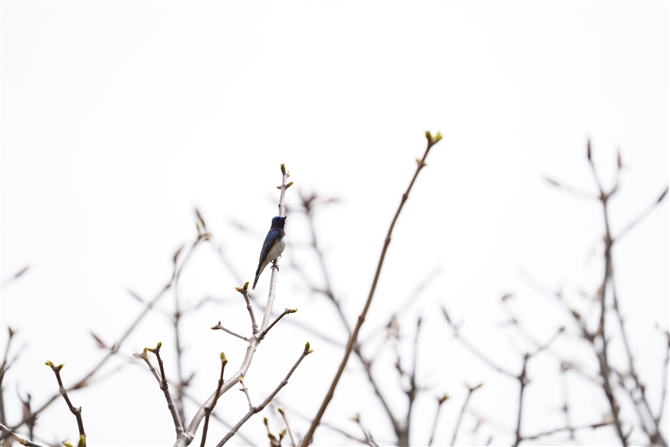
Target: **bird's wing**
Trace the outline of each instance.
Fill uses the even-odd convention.
[[[276,229],[271,229],[268,233],[264,242],[259,261],[261,263],[265,261],[273,245],[275,240],[279,237],[279,233]]]

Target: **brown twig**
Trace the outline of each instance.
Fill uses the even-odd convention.
[[[201,442],[201,447],[205,447],[206,438],[209,426],[209,422],[211,414],[218,400],[219,395],[224,382],[224,372],[227,360],[223,351],[220,355],[221,363],[220,377],[219,378],[217,388],[215,394],[215,398],[210,406],[206,407],[205,411],[206,413],[204,422],[203,426],[203,430]]]
[[[194,438],[200,423],[205,416],[205,410],[213,401],[226,392],[241,378],[245,376],[251,364],[257,348],[261,341],[257,335],[259,330],[262,331],[268,327],[269,320],[272,313],[276,285],[278,266],[274,263],[272,269],[272,274],[270,284],[270,291],[265,307],[263,320],[260,329],[255,329],[255,318],[248,295],[248,290],[249,282],[245,283],[243,287],[237,287],[236,290],[241,293],[245,298],[252,322],[252,330],[254,333],[250,339],[245,356],[239,368],[220,389],[217,394],[212,394],[207,400],[196,412],[187,428],[182,434],[178,436],[174,444],[175,447],[184,447],[190,444]],[[292,185],[292,182],[286,183],[290,174],[282,163],[281,167],[282,177],[282,185],[277,188],[281,190],[280,197],[279,208],[281,216],[285,212],[284,199],[286,189]]]
[[[249,313],[251,322],[252,330],[252,334],[255,335],[258,331],[258,327],[253,309],[251,303],[249,296],[249,292],[248,288],[249,284],[248,282],[242,287],[236,287],[236,291],[238,291],[244,297],[247,309]]]
[[[282,381],[268,397],[258,406],[252,406],[249,410],[229,432],[216,446],[220,447],[226,443],[229,439],[233,437],[246,421],[255,414],[263,410],[272,400],[283,387],[287,384],[290,377],[305,357],[314,351],[310,349],[310,344],[306,343],[304,350],[299,358]]]
[[[152,372],[157,379],[159,383],[160,388],[163,392],[167,402],[168,408],[172,416],[174,425],[175,425],[176,436],[181,435],[184,431],[180,416],[169,390],[168,382],[165,374],[163,361],[160,356],[160,350],[162,346],[162,342],[158,342],[155,348],[146,348],[143,350],[143,354],[135,354],[135,356],[143,359],[149,366]],[[146,353],[151,352],[157,357],[158,365],[159,363],[160,377],[151,364]]]
[[[0,366],[0,424],[6,424],[6,417],[4,405],[4,400],[3,383],[6,372],[10,369],[17,357],[17,356],[10,360],[9,360],[11,344],[15,334],[17,332],[10,327],[8,327],[8,332],[7,343],[4,352],[2,364]]]
[[[454,337],[459,339],[460,342],[472,353],[482,361],[498,372],[510,378],[516,379],[518,375],[501,367],[492,361],[487,357],[473,344],[467,339],[460,334],[458,326],[452,322],[444,306],[442,309],[446,320],[453,332]]]
[[[470,399],[474,391],[476,391],[484,385],[481,383],[473,387],[466,385],[468,389],[468,393],[462,407],[454,429],[454,431],[450,445],[454,446],[462,419],[465,412]]]
[[[607,420],[599,423],[576,426],[567,425],[567,426],[549,430],[532,435],[526,436],[523,437],[523,440],[534,440],[543,437],[566,431],[571,433],[578,430],[591,429],[595,429],[613,424],[614,420]]]
[[[28,439],[23,438],[19,436],[7,427],[4,424],[0,423],[0,431],[13,439],[20,444],[27,447],[43,447],[42,445],[35,443]]]
[[[428,446],[431,447],[433,443],[437,428],[439,419],[440,411],[441,413],[442,405],[450,398],[446,393],[442,396],[438,396],[437,401],[438,406],[435,413],[435,417]]]
[[[364,436],[364,443],[369,446],[372,447],[379,447],[377,443],[375,441],[372,435],[368,429],[366,429],[362,422],[359,414],[357,414],[352,420],[357,423],[357,424],[361,430]]]
[[[317,256],[325,285],[325,288],[313,289],[318,291],[328,298],[335,307],[348,336],[351,334],[351,329],[345,316],[340,302],[335,296],[326,264],[324,255],[319,243],[315,226],[313,212],[317,197],[314,193],[308,196],[299,191],[302,206],[310,228],[311,242],[312,247]]]
[[[82,409],[81,407],[75,408],[71,401],[63,384],[60,374],[61,369],[64,367],[64,364],[56,365],[47,360],[46,365],[50,367],[55,374],[59,387],[59,392],[63,397],[69,409],[76,419],[80,436],[78,443],[79,447],[86,447],[86,436],[83,424],[83,420],[81,415]]]
[[[76,390],[85,387],[91,383],[91,380],[101,369],[120,349],[125,341],[149,312],[173,285],[176,276],[185,266],[193,251],[199,244],[205,240],[200,234],[193,243],[180,265],[177,261],[177,258],[181,249],[174,255],[173,271],[170,279],[164,287],[162,287],[155,297],[149,301],[140,300],[144,306],[142,310],[117,341],[116,341],[99,362],[73,385],[66,390],[69,391]],[[24,419],[10,429],[15,430],[19,427],[40,414],[56,400],[60,394],[58,393],[52,396],[40,407],[29,416],[24,417]],[[131,295],[137,296],[131,291]]]
[[[260,333],[259,338],[261,340],[263,340],[272,327],[278,323],[285,315],[291,314],[297,312],[297,309],[285,309],[281,314],[277,316],[275,320],[265,329]]]
[[[283,407],[279,407],[277,410],[281,415],[285,425],[291,441],[291,445],[292,447],[296,447],[296,443],[293,435],[287,418],[285,413],[285,409]]]
[[[443,138],[439,132],[434,138],[429,132],[426,132],[427,141],[427,147],[422,159],[417,159],[417,169],[406,191],[403,195],[399,206],[388,230],[373,280],[366,302],[355,327],[348,341],[344,355],[337,372],[317,414],[314,419],[308,431],[302,441],[300,446],[307,447],[311,442],[314,434],[328,406],[334,395],[335,390],[344,371],[350,355],[353,350],[358,338],[358,334],[363,324],[375,293],[376,288],[387,251],[390,244],[393,230],[400,214],[415,182],[422,168],[426,166],[425,160],[432,146],[433,146]]]

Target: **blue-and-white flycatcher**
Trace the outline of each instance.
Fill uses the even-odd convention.
[[[263,244],[255,277],[252,289],[255,289],[258,280],[264,269],[270,262],[274,262],[283,252],[286,246],[286,236],[284,228],[286,216],[275,216],[272,220],[271,227],[267,235]]]

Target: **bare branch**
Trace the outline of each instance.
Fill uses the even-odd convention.
[[[301,446],[306,447],[311,443],[313,435],[321,420],[325,411],[333,397],[335,389],[337,386],[348,361],[350,355],[356,344],[358,338],[358,334],[363,324],[374,295],[386,254],[391,241],[392,232],[412,188],[422,168],[426,166],[425,160],[432,146],[441,140],[442,136],[439,132],[434,138],[429,132],[426,132],[428,142],[427,147],[422,159],[417,159],[417,169],[406,191],[403,195],[399,206],[389,228],[379,260],[373,281],[364,307],[359,317],[356,325],[348,341],[344,355],[337,372],[317,414],[314,419],[308,431],[302,441]]]
[[[296,447],[296,443],[294,437],[290,428],[290,426],[285,413],[285,409],[283,407],[279,407],[277,410],[281,415],[284,422],[291,441],[291,445],[292,447]]]
[[[485,363],[498,372],[511,378],[516,379],[517,375],[499,366],[492,361],[487,357],[476,347],[470,342],[466,339],[461,336],[457,326],[452,322],[445,308],[443,306],[443,313],[448,324],[453,330],[454,337],[458,338],[461,342],[468,350]]]
[[[665,403],[667,390],[667,385],[668,369],[670,358],[670,332],[666,331],[664,335],[665,335],[667,339],[666,354],[663,366],[662,381],[662,389],[661,398],[659,404],[659,409],[655,418],[655,423],[659,424],[665,407]]]
[[[245,376],[250,366],[258,346],[261,340],[257,336],[258,330],[248,294],[248,286],[248,281],[244,286],[235,289],[244,296],[252,322],[252,331],[254,335],[250,338],[246,353],[241,365],[238,369],[219,390],[217,395],[213,394],[207,400],[196,412],[187,428],[176,440],[174,444],[175,447],[184,447],[190,444],[194,438],[196,432],[200,423],[205,416],[205,408],[213,403],[214,399],[228,391],[241,378]],[[270,284],[270,289],[265,308],[263,320],[260,329],[262,331],[267,329],[272,310],[274,300],[277,277],[278,266],[276,262],[272,265],[272,272]],[[292,185],[292,182],[286,183],[289,173],[283,164],[281,165],[282,177],[282,185],[278,187],[281,191],[279,205],[280,215],[284,215],[285,210],[284,203],[285,190]]]
[[[75,408],[69,398],[67,391],[63,385],[62,380],[60,374],[61,369],[64,367],[64,363],[57,366],[51,362],[47,360],[46,365],[50,367],[54,373],[56,377],[59,387],[59,391],[62,396],[67,404],[69,409],[76,419],[80,436],[79,443],[78,443],[80,447],[86,447],[86,436],[83,424],[83,420],[81,415],[82,407]]]
[[[613,424],[614,420],[606,420],[599,423],[583,425],[579,426],[567,426],[546,431],[532,435],[523,437],[523,440],[534,440],[543,437],[566,431],[573,432],[578,430],[591,429],[595,429]]]
[[[297,368],[304,358],[312,352],[309,343],[307,343],[304,350],[299,358],[290,370],[283,381],[275,389],[259,406],[251,407],[247,413],[242,418],[216,446],[220,447],[226,443],[229,439],[233,437],[240,428],[255,414],[263,410],[272,400],[283,387],[287,384],[290,377]]]
[[[67,392],[85,387],[89,385],[94,377],[102,368],[120,349],[126,340],[137,327],[144,318],[154,307],[158,302],[173,285],[177,275],[186,264],[194,250],[198,245],[207,239],[200,234],[192,244],[180,265],[176,261],[176,257],[173,267],[172,276],[165,286],[164,285],[154,298],[149,301],[139,300],[145,305],[142,310],[126,330],[105,354],[102,359],[72,386],[67,389]],[[49,398],[43,405],[32,413],[31,418],[37,417],[41,413],[55,401],[60,394],[56,393]],[[25,418],[10,430],[14,430],[30,420]],[[136,294],[130,294],[138,298]]]
[[[483,383],[481,383],[473,387],[466,385],[468,389],[468,393],[459,414],[450,445],[454,446],[463,416],[465,413],[468,404],[473,392],[477,390],[482,387]]]
[[[657,200],[655,201],[644,210],[635,218],[614,238],[618,241],[619,240],[632,229],[636,226],[648,216],[663,200],[666,196],[668,192],[668,186],[666,186],[664,190]]]
[[[4,287],[18,279],[28,271],[30,267],[30,264],[28,264],[15,273],[11,276],[1,281],[0,287],[4,288]]]
[[[428,445],[429,447],[432,446],[434,439],[442,406],[449,398],[448,394],[444,394],[444,395],[437,398],[438,406],[435,415],[435,417],[430,439]]]
[[[266,329],[262,331],[259,337],[260,340],[263,340],[271,328],[280,320],[286,315],[297,312],[297,309],[285,309]]]
[[[167,379],[165,374],[163,361],[160,356],[160,350],[162,346],[162,342],[158,342],[155,348],[145,348],[143,351],[146,357],[146,352],[151,352],[157,357],[160,373],[160,378],[159,382],[160,388],[163,392],[167,402],[169,410],[172,416],[174,425],[175,425],[176,436],[180,436],[184,431],[182,423],[174,402],[170,393]],[[151,365],[147,358],[142,357],[141,355],[136,355],[145,360],[154,374],[157,375],[155,370]]]
[[[248,294],[249,292],[248,287],[250,282],[246,282],[243,287],[236,287],[236,290],[241,294],[242,294],[245,300],[248,312],[249,312],[251,321],[252,329],[252,334],[254,335],[258,332],[258,327],[253,309],[251,305],[250,299]]]
[[[214,395],[216,396],[211,405],[205,408],[206,413],[203,428],[203,432],[201,442],[201,447],[205,447],[207,432],[208,432],[210,416],[218,400],[219,395],[224,382],[224,372],[227,360],[223,351],[220,355],[221,363],[221,368],[217,388]]]
[[[41,445],[33,442],[27,439],[23,438],[19,436],[4,425],[0,423],[0,430],[5,434],[9,436],[17,442],[22,445],[28,447],[44,447]]]
[[[250,340],[249,338],[245,337],[234,332],[222,326],[220,320],[216,325],[211,328],[213,330],[222,330],[230,334],[247,342],[251,341]]]

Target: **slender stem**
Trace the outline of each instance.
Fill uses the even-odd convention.
[[[468,393],[462,407],[458,417],[457,422],[454,428],[454,431],[450,445],[454,447],[456,440],[457,436],[462,419],[470,399],[474,391],[481,388],[482,384],[472,387],[466,385],[468,389]]]
[[[0,431],[7,435],[16,441],[20,444],[29,447],[44,447],[41,445],[33,442],[27,439],[23,438],[19,436],[7,427],[4,424],[0,423]]]
[[[263,340],[272,327],[278,323],[284,316],[297,311],[297,309],[285,309],[266,329],[262,331],[259,337],[260,340]]]
[[[252,322],[252,329],[254,334],[249,340],[246,353],[241,365],[237,371],[222,386],[219,391],[211,395],[207,400],[196,412],[187,428],[176,440],[174,444],[175,447],[184,447],[190,444],[194,438],[200,423],[206,414],[206,408],[212,404],[214,400],[225,393],[246,374],[251,364],[257,348],[261,341],[257,336],[256,321],[251,305],[246,286],[237,289],[245,298]],[[276,285],[277,269],[276,262],[273,266],[270,287],[270,293],[265,308],[263,322],[260,329],[261,331],[266,329],[272,312],[272,307],[274,299],[274,292]],[[280,215],[285,212],[284,200],[285,192],[290,185],[286,183],[289,175],[282,164],[282,185],[279,187],[281,191],[279,205]]]
[[[221,441],[217,445],[217,447],[223,446],[229,439],[233,437],[246,421],[255,414],[263,410],[286,384],[293,373],[297,368],[304,358],[312,352],[309,348],[309,344],[307,344],[302,354],[290,370],[284,379],[266,399],[258,406],[254,407],[252,406],[249,410]]]
[[[525,387],[527,383],[526,374],[526,369],[528,360],[530,357],[529,353],[523,356],[523,363],[522,370],[518,377],[519,383],[520,384],[519,395],[517,422],[515,433],[516,438],[514,446],[517,447],[522,440],[521,431],[522,418],[523,406],[523,399]]]
[[[180,436],[184,431],[179,412],[173,400],[169,390],[169,387],[164,368],[163,362],[160,356],[160,349],[162,344],[159,342],[155,348],[147,349],[156,355],[159,366],[160,374],[160,388],[164,394],[175,426],[176,436]]]
[[[296,443],[294,437],[290,428],[290,426],[285,413],[285,409],[279,406],[278,411],[281,415],[284,422],[291,441],[291,445],[292,447],[296,447]]]
[[[76,419],[80,436],[79,447],[85,447],[86,443],[86,436],[83,424],[83,420],[81,415],[82,409],[81,407],[75,408],[71,401],[63,384],[60,373],[61,369],[65,366],[63,364],[56,366],[51,362],[48,361],[47,364],[52,370],[55,374],[59,387],[59,392],[63,397],[69,409]]]
[[[438,406],[436,412],[430,439],[428,445],[430,447],[432,446],[434,440],[437,427],[442,406],[448,399],[448,397],[446,394],[437,398]]]
[[[144,303],[144,308],[135,319],[128,327],[121,337],[116,341],[102,359],[90,370],[73,385],[67,389],[69,391],[79,389],[84,387],[91,383],[91,378],[97,374],[101,369],[120,349],[126,340],[149,312],[173,285],[176,275],[185,266],[193,251],[200,243],[207,240],[200,234],[193,243],[179,267],[176,261],[176,255],[171,278],[167,284],[162,288],[152,300]],[[14,426],[11,430],[15,429],[35,418],[54,402],[60,394],[58,393],[51,397],[38,409],[31,414],[24,417],[24,419]]]
[[[334,395],[335,390],[343,373],[351,353],[357,341],[359,332],[364,322],[374,296],[385,258],[390,243],[393,230],[400,214],[415,182],[422,168],[426,166],[425,161],[431,147],[439,141],[439,138],[434,138],[429,135],[428,141],[426,150],[422,159],[417,161],[417,169],[406,191],[403,195],[399,206],[389,228],[382,250],[377,267],[366,302],[355,327],[348,341],[344,355],[339,367],[323,402],[308,431],[302,441],[301,446],[306,447],[311,443],[314,434],[328,406]]]
[[[247,342],[251,341],[250,340],[250,339],[244,336],[238,334],[222,326],[220,320],[217,325],[214,326],[210,329],[215,330],[221,330],[230,334]]]
[[[220,355],[221,361],[221,369],[216,391],[215,392],[215,398],[210,406],[206,407],[205,412],[206,412],[205,419],[203,427],[203,432],[201,442],[201,447],[205,447],[207,433],[208,431],[210,417],[213,410],[218,400],[219,395],[224,382],[224,372],[227,360],[223,351]]]

